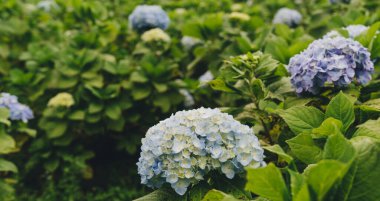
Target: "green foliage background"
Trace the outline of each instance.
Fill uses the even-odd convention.
[[[329,88],[318,97],[297,97],[290,86],[285,67],[291,57],[306,48],[308,44],[331,30],[354,24],[372,25],[371,30],[356,39],[369,48],[373,59],[380,58],[380,37],[374,38],[375,31],[379,29],[380,5],[376,0],[354,1],[350,4],[331,5],[327,0],[293,1],[283,0],[258,0],[247,6],[247,1],[219,0],[162,0],[158,1],[126,0],[56,0],[58,7],[47,11],[36,7],[37,1],[29,0],[0,0],[0,90],[16,95],[33,109],[36,118],[27,125],[38,133],[19,138],[8,129],[8,133],[16,140],[15,152],[0,152],[0,166],[7,164],[8,169],[1,169],[0,192],[0,200],[36,200],[40,201],[61,200],[132,200],[152,191],[140,184],[136,168],[140,142],[147,129],[174,112],[185,109],[184,98],[178,89],[188,89],[195,98],[195,107],[222,107],[242,122],[254,127],[266,147],[269,162],[275,163],[280,169],[271,164],[264,170],[247,170],[247,177],[269,176],[277,186],[270,186],[276,193],[270,192],[268,196],[257,179],[245,186],[246,190],[272,200],[308,200],[304,196],[310,196],[305,189],[312,188],[320,201],[340,194],[328,195],[330,187],[318,188],[319,183],[334,185],[345,179],[346,172],[368,175],[364,170],[378,167],[378,162],[369,163],[373,158],[355,160],[350,152],[360,155],[368,151],[377,156],[379,135],[380,91],[379,62],[375,63],[377,68],[372,82],[364,88],[353,86],[343,90],[346,95],[338,92],[342,89]],[[171,43],[167,46],[150,46],[142,42],[139,34],[129,29],[128,16],[138,4],[159,4],[167,11],[171,19],[170,27],[166,32],[171,36]],[[271,25],[274,13],[281,7],[295,8],[303,14],[303,23],[293,30],[285,25]],[[47,108],[47,102],[59,92],[68,92],[74,96],[75,105],[70,108]],[[182,47],[180,43],[182,36],[198,37],[202,42],[189,50]],[[243,22],[229,20],[228,15],[233,8],[250,15],[250,20]],[[218,198],[233,199],[233,195],[220,189],[210,191],[204,199],[211,200]],[[218,78],[201,88],[198,77],[209,70]],[[245,63],[238,58],[229,57],[256,51],[248,55],[252,63]],[[358,184],[353,193],[369,190],[359,186],[363,181],[354,181],[352,185]],[[330,170],[326,181],[318,180],[317,176]],[[2,162],[3,158],[18,167],[18,171],[11,165]],[[347,150],[341,150],[336,144],[342,144]],[[307,122],[302,122],[303,115],[308,115]],[[298,171],[313,163],[317,165]],[[230,67],[240,68],[239,74]],[[371,179],[365,187],[373,185]],[[373,178],[378,178],[379,174],[373,173]]]

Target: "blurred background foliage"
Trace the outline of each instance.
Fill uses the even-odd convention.
[[[158,1],[126,0],[64,0],[48,1],[20,0],[0,0],[0,90],[16,95],[33,109],[36,118],[28,124],[37,131],[37,135],[26,141],[19,151],[3,155],[6,159],[14,162],[18,168],[18,173],[6,173],[9,191],[15,190],[16,199],[40,201],[61,200],[131,200],[151,191],[140,185],[136,164],[141,140],[148,128],[176,111],[186,108],[185,98],[179,91],[186,88],[195,99],[195,107],[241,106],[245,101],[235,95],[212,90],[210,86],[200,85],[199,77],[209,70],[216,77],[226,58],[260,50],[286,65],[290,58],[304,49],[315,39],[319,38],[331,29],[336,29],[352,24],[370,25],[379,20],[380,16],[379,2],[375,0],[361,1],[355,0],[350,4],[330,4],[328,0],[257,0],[253,1],[213,0],[162,0]],[[128,16],[138,4],[157,4],[162,6],[172,20],[167,31],[171,38],[170,45],[163,47],[149,46],[141,41],[140,35],[129,28]],[[275,12],[283,6],[299,10],[303,16],[303,23],[293,30],[284,25],[271,25]],[[62,91],[73,95],[75,104],[67,108],[51,108],[46,106],[50,99]],[[191,36],[200,39],[199,43],[189,49],[183,47],[180,40],[184,36]],[[231,20],[227,17],[232,11],[244,12],[251,17],[246,21]],[[374,48],[373,54],[380,57],[380,51]]]

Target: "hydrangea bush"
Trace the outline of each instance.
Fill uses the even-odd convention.
[[[145,31],[154,28],[159,28],[164,30],[168,28],[170,20],[168,16],[165,11],[160,7],[162,6],[152,5],[138,5],[134,10],[131,14],[130,13],[129,20],[130,26],[134,29],[138,31]]]
[[[276,13],[273,19],[273,23],[276,24],[285,24],[289,26],[290,27],[295,27],[299,25],[301,23],[302,19],[302,15],[296,10],[291,9],[287,8],[280,8]]]
[[[138,171],[141,176],[141,183],[145,184],[151,187],[160,187],[165,183],[170,183],[171,187],[180,195],[185,194],[187,189],[191,184],[195,184],[204,179],[210,171],[217,170],[224,174],[227,178],[232,179],[238,173],[242,172],[244,167],[248,166],[255,167],[260,167],[265,165],[263,151],[257,138],[249,127],[241,124],[230,115],[221,112],[217,109],[201,108],[198,109],[178,112],[169,118],[150,128],[142,142],[141,153],[138,164]]]
[[[325,38],[314,41],[307,49],[291,58],[288,66],[288,70],[291,75],[291,81],[297,93],[308,92],[315,94],[319,92],[326,82],[331,83],[338,87],[344,87],[355,81],[358,83],[363,85],[367,83],[371,80],[371,75],[374,71],[374,66],[370,57],[370,52],[358,42],[341,37],[336,37],[334,38]]]

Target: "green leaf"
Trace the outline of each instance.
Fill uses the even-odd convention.
[[[17,173],[18,171],[17,167],[11,162],[4,159],[0,158],[0,172],[10,172]]]
[[[204,196],[212,189],[210,185],[206,182],[204,181],[202,181],[200,182],[191,188],[192,189],[188,192],[190,200],[195,201],[201,201]]]
[[[290,128],[295,134],[299,134],[305,132],[311,132],[314,128],[318,128],[320,126],[324,119],[324,114],[319,110],[313,107],[301,106],[296,106],[289,109],[280,112],[280,115],[285,121]]]
[[[145,98],[149,96],[151,92],[151,88],[149,87],[135,87],[137,88],[133,88],[132,92],[132,96],[134,100],[140,100]]]
[[[296,172],[292,170],[288,169],[288,170],[290,177],[290,184],[292,196],[294,199],[298,193],[299,195],[299,193],[304,185],[305,181],[305,179],[303,175]]]
[[[9,110],[6,108],[0,108],[0,123],[2,123],[8,126],[12,125],[11,124],[11,123],[8,119],[10,114]]]
[[[60,121],[56,121],[52,122],[49,122],[44,128],[47,133],[48,138],[52,138],[51,139],[60,137],[61,136],[65,133],[68,127],[68,124],[66,122]]]
[[[340,161],[346,163],[354,159],[355,157],[355,150],[353,146],[351,144],[342,134],[338,133],[333,135],[332,135],[328,138],[324,148],[323,157],[325,159],[332,159]]]
[[[107,121],[107,128],[111,130],[119,132],[123,131],[125,125],[125,121],[126,122],[124,118],[120,118],[118,119],[114,119],[116,120],[111,119]]]
[[[215,90],[227,92],[234,92],[234,90],[227,86],[223,80],[221,79],[216,79],[211,81],[210,80],[209,85]]]
[[[263,168],[246,168],[247,174],[247,180],[248,180],[246,184],[245,189],[254,193],[262,197],[267,198],[274,201],[287,201],[291,200],[289,193],[283,178],[281,172],[274,164],[270,163],[269,165]]]
[[[81,120],[84,120],[85,116],[85,112],[80,110],[76,110],[78,111],[75,111],[68,115],[68,118],[71,120],[79,120],[77,121]]]
[[[0,131],[0,154],[6,154],[12,152],[16,147],[16,143],[15,141],[10,135],[6,134],[4,130],[2,128]]]
[[[277,144],[272,146],[268,146],[262,147],[266,150],[270,152],[274,153],[278,155],[280,159],[283,159],[285,161],[289,164],[290,163],[294,160],[293,157],[285,153],[283,149],[278,145]]]
[[[122,111],[119,105],[115,103],[112,103],[106,106],[106,112],[105,110],[107,117],[108,117],[114,120],[116,120],[120,118],[121,118],[122,112]]]
[[[326,117],[332,117],[336,119],[341,121],[343,124],[343,131],[346,131],[349,127],[354,121],[355,120],[354,107],[353,103],[350,100],[343,92],[341,92],[336,96],[334,97],[328,105],[326,111]]]
[[[137,71],[133,72],[132,72],[130,76],[130,81],[140,83],[146,83],[148,80],[148,78],[147,78],[141,73]]]
[[[171,188],[167,187],[163,187],[159,189],[154,191],[151,193],[140,198],[133,200],[136,201],[185,201],[185,198],[180,196],[174,192]]]
[[[378,112],[380,112],[380,98],[376,99],[373,99],[368,101],[364,103],[359,106],[360,108],[361,109],[365,111]]]
[[[235,197],[236,198],[246,200],[252,199],[251,194],[243,189],[246,183],[245,180],[238,176],[232,179],[229,179],[225,177],[218,174],[216,174],[213,178],[214,182],[213,186],[217,189],[222,191]]]
[[[362,136],[367,136],[375,139],[380,141],[380,118],[376,120],[369,120],[363,124],[362,124],[358,126],[358,130],[354,133],[353,137]]]
[[[316,164],[310,165],[304,170],[304,174],[306,177],[307,182],[311,187],[318,199],[318,201],[323,201],[326,195],[333,187],[336,184],[341,180],[347,171],[347,166],[340,162],[332,160],[323,160]]]
[[[286,141],[291,149],[292,152],[298,159],[307,164],[310,164],[315,163],[322,159],[322,155],[323,153],[322,149],[317,146],[314,142],[310,134],[299,134],[299,135],[291,139]]]
[[[330,135],[336,134],[338,133],[342,133],[342,130],[343,126],[342,122],[336,119],[330,117],[326,119],[325,119],[319,127],[312,130],[313,138],[322,138],[327,137]]]
[[[202,200],[203,201],[239,201],[239,199],[237,199],[231,195],[225,193],[221,191],[213,189],[208,192]],[[193,200],[192,198],[191,200]],[[195,199],[194,201],[196,201]]]
[[[36,137],[37,133],[37,132],[36,130],[25,127],[21,128],[19,128],[16,130],[22,133],[24,133],[32,137]]]
[[[370,137],[360,136],[350,139],[357,153],[357,158],[356,160],[357,164],[357,168],[355,176],[353,182],[352,187],[347,200],[350,201],[363,201],[378,200],[380,197],[380,181],[379,183],[380,175],[380,143],[376,140]]]

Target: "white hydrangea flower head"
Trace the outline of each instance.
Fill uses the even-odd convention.
[[[234,11],[241,11],[243,8],[244,7],[243,4],[238,3],[234,3],[233,5],[232,3],[231,10]]]
[[[37,8],[46,11],[44,12],[49,12],[53,9],[59,9],[59,7],[57,3],[53,0],[43,0],[39,2],[38,3],[36,6]]]
[[[71,94],[64,92],[58,94],[49,100],[48,105],[48,106],[53,107],[66,107],[68,108],[75,104],[75,102],[73,96]]]
[[[179,92],[185,99],[184,98],[184,103],[185,107],[189,108],[193,106],[194,106],[195,102],[193,97],[188,90],[184,89],[180,89]]]
[[[137,164],[139,173],[141,177],[141,183],[151,187],[159,188],[165,183],[170,183],[171,187],[180,195],[185,194],[189,186],[203,180],[208,173],[213,170],[219,171],[224,174],[227,178],[232,179],[236,173],[242,172],[245,166],[260,167],[265,165],[264,159],[264,149],[260,146],[258,138],[254,134],[251,128],[236,121],[232,116],[222,112],[218,109],[202,108],[192,110],[177,112],[169,118],[160,122],[148,130],[146,137],[142,139],[142,144],[140,157]]]
[[[282,8],[278,10],[273,19],[273,24],[285,24],[289,26],[290,27],[294,27],[298,26],[301,22],[302,20],[302,16],[297,10],[286,8]]]
[[[207,71],[199,77],[199,82],[202,83],[206,83],[214,79],[214,77],[212,73],[210,72],[212,71],[207,70],[209,71]]]
[[[352,39],[353,39],[361,34],[365,32],[370,28],[364,25],[359,24],[357,25],[350,25],[346,27],[342,28],[348,32],[348,37]],[[333,30],[324,35],[323,38],[331,38],[339,36],[343,36],[337,31]]]
[[[156,41],[170,42],[170,40],[171,40],[169,35],[165,33],[162,29],[158,28],[154,28],[154,29],[149,30],[143,33],[141,37],[141,39],[145,42],[158,42]]]
[[[181,40],[181,45],[187,50],[189,50],[196,45],[202,42],[201,41],[201,40],[197,38],[189,36],[183,36]]]
[[[251,17],[247,14],[239,12],[233,12],[228,15],[229,19],[233,20],[244,21],[248,21],[250,18]]]

